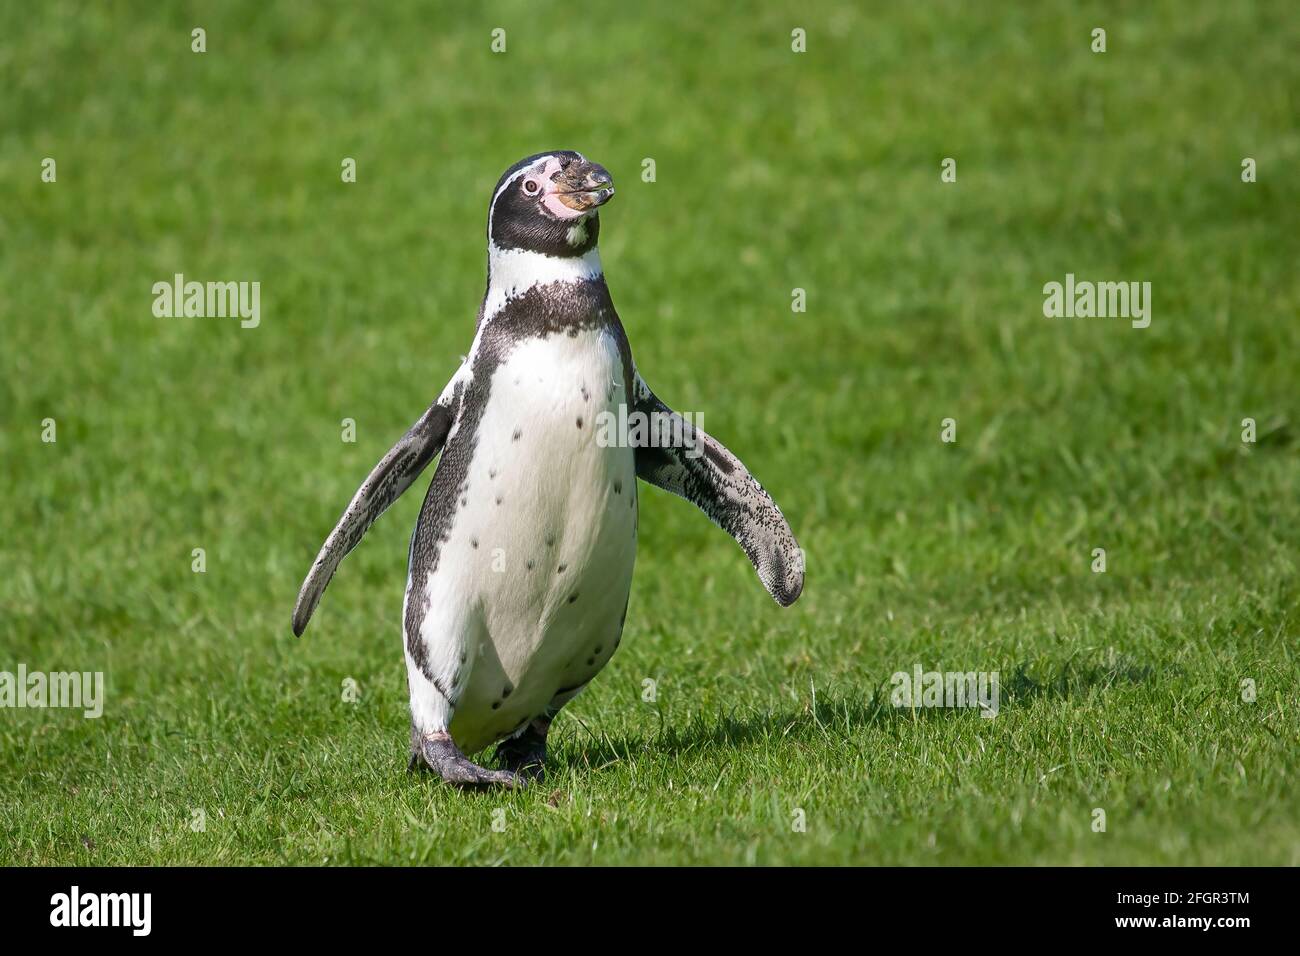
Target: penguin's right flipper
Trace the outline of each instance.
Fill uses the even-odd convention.
[[[442,449],[453,422],[452,404],[443,397],[419,419],[377,465],[358,490],[326,540],[302,586],[294,609],[292,623],[294,634],[300,636],[305,629],[325,589],[343,558],[356,546],[375,521],[411,484]]]

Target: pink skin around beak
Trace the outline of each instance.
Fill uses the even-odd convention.
[[[550,159],[540,171],[530,174],[542,187],[541,203],[551,215],[560,220],[572,220],[584,217],[609,200],[615,194],[612,180],[607,170],[597,164],[576,160],[562,168],[558,160]]]

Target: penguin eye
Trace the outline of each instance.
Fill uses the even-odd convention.
[[[524,182],[523,188],[526,193],[530,195],[536,195],[540,190],[540,185],[535,179],[526,179]]]

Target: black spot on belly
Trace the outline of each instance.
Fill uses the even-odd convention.
[[[572,604],[577,601],[578,595],[575,591],[575,593],[571,594],[568,599],[568,603]]]
[[[595,662],[595,657],[589,657],[586,662],[587,666],[593,666]]]
[[[602,647],[601,645],[597,645],[594,649],[594,654],[598,654],[602,651]]]
[[[492,703],[491,708],[494,710],[499,709],[501,705],[501,701],[496,701]]]
[[[621,494],[622,486],[621,480],[616,480],[613,486],[615,494]]]
[[[461,501],[461,505],[463,506],[467,506],[467,498],[462,496]]]
[[[512,440],[517,441],[521,438],[522,433],[521,429],[516,428],[513,433]]]
[[[568,331],[568,337],[572,338],[576,338],[579,330],[575,327],[571,327]]]
[[[495,497],[495,502],[498,506],[502,504],[503,498],[500,494]]]
[[[494,479],[498,473],[494,468],[489,470],[489,476],[490,480]]]
[[[581,393],[584,401],[588,401],[590,398],[589,392],[584,384],[581,388]]]
[[[557,569],[557,573],[562,573],[567,569],[567,564],[560,564]]]
[[[555,538],[553,534],[546,536],[546,545],[549,547],[553,547],[555,543]]]
[[[581,429],[583,426],[583,419],[581,416],[577,416],[576,422],[577,428]]]
[[[513,689],[512,685],[506,684],[502,692],[502,699],[507,698],[511,693]]]
[[[478,547],[478,539],[475,537],[471,537],[471,544],[472,548],[477,549]]]
[[[527,570],[533,570],[534,566],[534,561],[531,559],[527,561]]]

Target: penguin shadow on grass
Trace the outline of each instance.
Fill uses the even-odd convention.
[[[611,736],[574,715],[563,715],[558,719],[569,724],[575,733],[552,752],[552,768],[591,773],[647,753],[683,755],[699,752],[739,750],[764,741],[815,743],[842,741],[848,734],[870,727],[887,726],[911,718],[909,711],[892,707],[886,685],[861,694],[848,691],[817,691],[815,705],[810,699],[800,703],[790,701],[781,707],[694,715],[686,725],[670,724],[662,710],[655,710],[660,724],[655,732]]]
[[[1151,666],[1138,664],[1123,655],[1115,655],[1111,660],[1100,663],[1079,662],[1077,655],[1072,655],[1057,667],[1044,673],[1042,668],[1021,662],[1001,682],[1001,708],[1021,706],[1039,700],[1064,700],[1086,696],[1099,689],[1104,691],[1113,687],[1148,683],[1160,676],[1177,676],[1182,670],[1175,665],[1163,667],[1159,673]]]
[[[817,691],[814,699],[770,709],[756,709],[747,713],[733,711],[714,715],[698,714],[684,726],[670,725],[660,709],[658,731],[611,737],[572,714],[558,718],[572,726],[574,735],[553,748],[549,762],[552,770],[571,769],[589,774],[647,753],[668,753],[680,756],[696,752],[740,749],[764,741],[791,741],[811,744],[828,741],[842,743],[847,736],[870,728],[894,729],[900,738],[908,736],[907,726],[926,721],[984,720],[977,708],[894,706],[890,681],[883,681],[867,692],[831,689]],[[998,714],[1031,705],[1037,701],[1064,700],[1086,697],[1097,689],[1146,683],[1157,677],[1154,669],[1121,659],[1107,664],[1077,665],[1072,657],[1052,672],[1035,676],[1029,663],[1018,664],[1000,684]]]

